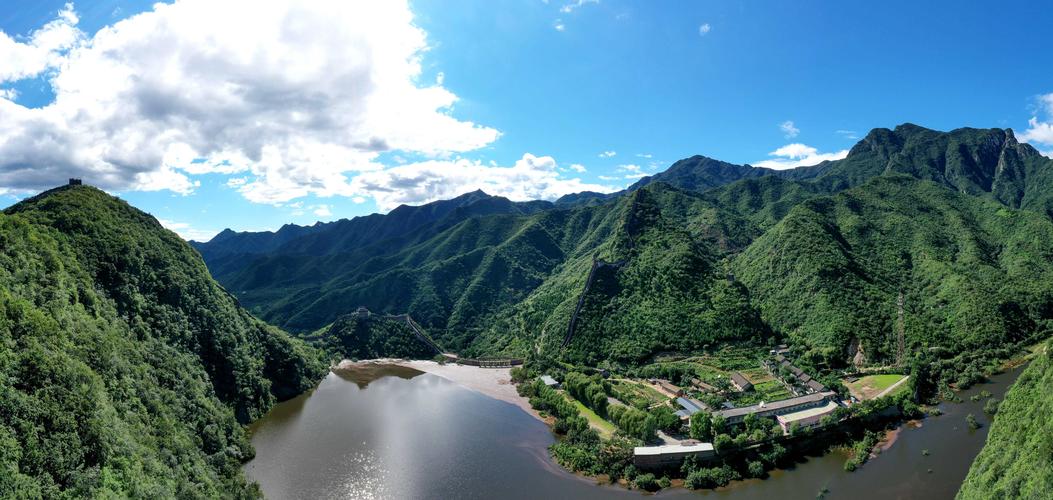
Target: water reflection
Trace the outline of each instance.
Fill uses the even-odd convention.
[[[595,486],[592,480],[571,475],[553,463],[546,450],[554,438],[546,426],[514,406],[459,387],[444,379],[406,368],[378,365],[362,370],[339,370],[327,376],[313,392],[278,405],[251,429],[257,457],[244,467],[248,477],[259,482],[268,498],[582,498],[641,497],[641,493],[608,486]],[[964,403],[940,405],[945,415],[903,427],[888,448],[858,471],[850,473],[843,471],[845,457],[837,452],[810,458],[787,471],[773,471],[768,479],[742,481],[716,491],[693,492],[681,489],[663,491],[658,497],[683,496],[727,497],[736,499],[815,498],[820,491],[829,490],[825,498],[877,499],[896,498],[952,498],[985,438],[990,423],[982,411],[983,401],[971,402],[968,397],[985,389],[999,398],[1020,370],[996,378],[963,394]],[[971,412],[985,425],[977,431],[969,431],[964,419]]]

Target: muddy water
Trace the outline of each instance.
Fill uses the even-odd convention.
[[[545,451],[554,438],[546,426],[514,406],[459,387],[444,379],[405,368],[384,366],[368,370],[334,371],[311,393],[280,404],[251,428],[257,457],[245,466],[246,475],[259,483],[268,498],[642,498],[640,493],[594,483],[565,472],[553,463]],[[844,457],[836,453],[808,459],[790,470],[773,472],[768,479],[744,481],[717,491],[668,490],[657,497],[690,496],[739,499],[784,498],[815,498],[820,491],[827,491],[826,498],[875,499],[914,498],[952,498],[984,441],[989,423],[982,411],[983,402],[972,403],[967,397],[985,389],[1000,397],[1018,373],[1018,369],[963,393],[964,403],[940,405],[945,415],[903,427],[887,450],[853,473],[843,471]],[[971,412],[985,425],[974,432],[965,425],[965,416]]]

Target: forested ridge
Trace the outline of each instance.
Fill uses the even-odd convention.
[[[997,498],[1050,498],[1053,492],[1053,421],[1050,417],[1053,406],[1053,354],[1047,343],[1010,389],[999,406],[988,437],[988,442],[974,462],[957,497],[962,500]]]
[[[254,455],[242,425],[260,416],[276,402],[310,389],[328,367],[323,353],[250,316],[211,278],[197,253],[153,218],[96,189],[69,185],[24,201],[0,213],[0,497],[28,498],[97,497],[187,498],[254,497],[260,492],[245,481],[239,466]]]
[[[724,344],[757,345],[786,340],[800,350],[799,362],[818,370],[837,369],[856,363],[866,366],[898,366],[915,374],[913,386],[929,395],[974,383],[1000,358],[1049,335],[1053,310],[1053,161],[1017,141],[1011,130],[962,128],[945,133],[906,123],[893,129],[875,129],[858,142],[844,159],[791,170],[775,171],[692,156],[615,194],[581,193],[534,212],[473,215],[410,237],[373,240],[371,246],[319,257],[286,252],[263,265],[249,263],[239,276],[299,276],[300,282],[290,287],[240,279],[229,281],[265,318],[299,331],[318,329],[361,304],[385,313],[411,313],[445,346],[469,356],[526,355],[540,351],[580,365],[635,366],[664,353],[697,354]],[[1015,410],[996,418],[995,430],[962,495],[971,498],[991,497],[996,492],[1049,492],[1048,481],[1014,477],[1007,457],[1034,452],[1049,434],[1036,431],[1026,444],[998,428],[1024,426],[1021,415],[1039,408],[1043,399],[1032,396],[1031,406],[1018,395]],[[1045,390],[1027,375],[1015,393]],[[611,264],[598,267],[587,295],[584,284],[596,260]],[[1006,470],[1010,472],[1003,481],[978,480]],[[314,269],[336,269],[320,279],[311,278]],[[581,306],[572,332],[567,328],[580,301]]]
[[[803,364],[820,371],[856,365],[911,368],[922,386],[940,391],[974,382],[997,359],[1049,335],[1053,313],[1053,163],[1003,129],[969,129],[939,132],[909,125],[872,131],[842,160],[786,171],[771,171],[694,156],[615,195],[576,195],[555,203],[516,203],[479,192],[443,202],[312,228],[288,227],[276,233],[225,234],[198,246],[219,279],[266,320],[297,332],[333,354],[346,357],[431,356],[401,323],[353,314],[361,305],[382,314],[412,314],[443,347],[469,357],[536,355],[587,366],[638,367],[663,354],[695,355],[730,344],[759,347],[789,341]],[[210,277],[197,253],[147,215],[91,187],[64,187],[17,204],[2,215],[3,295],[0,464],[9,471],[0,487],[40,496],[99,494],[173,496],[253,495],[237,468],[252,453],[240,425],[261,416],[275,401],[305,391],[325,371],[325,353],[255,319]],[[585,294],[585,282],[596,261],[594,279]]]

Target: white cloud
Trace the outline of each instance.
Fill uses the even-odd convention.
[[[609,158],[613,157],[617,155],[617,151],[602,151],[598,156],[598,157],[603,158]]]
[[[381,170],[363,173],[352,179],[351,184],[354,191],[373,198],[381,210],[389,210],[401,204],[419,204],[441,199],[447,199],[479,188],[492,195],[503,196],[516,201],[539,199],[554,199],[564,195],[584,191],[608,192],[615,191],[613,187],[583,182],[578,178],[560,179],[556,161],[550,156],[537,156],[527,153],[512,166],[490,166],[478,161],[464,159],[448,160],[431,160],[403,165]]]
[[[1033,143],[1031,145],[1053,145],[1053,93],[1037,96],[1035,113],[1028,121],[1028,128],[1018,135],[1018,139],[1023,142]],[[1039,116],[1044,116],[1043,120],[1039,120]],[[1042,154],[1050,156],[1047,152]]]
[[[699,34],[700,36],[704,36],[710,32],[711,30],[711,26],[709,23],[705,23],[701,25],[700,25],[698,29]]]
[[[553,24],[553,28],[557,31],[561,32],[565,31],[565,25],[561,19],[557,19]]]
[[[568,167],[575,172],[583,173],[587,171],[586,167],[580,164],[574,163],[576,164],[572,164]]]
[[[648,153],[639,153],[634,156],[641,158],[650,159],[654,156],[652,154]]]
[[[200,241],[202,242],[210,240],[219,231],[211,230],[202,230],[193,228],[190,224],[182,222],[173,221],[164,219],[158,219],[162,226],[174,232],[186,241]]]
[[[793,138],[799,135],[800,131],[795,125],[793,121],[787,120],[779,125],[780,128],[785,135],[786,138]]]
[[[316,216],[323,217],[328,217],[333,216],[329,206],[325,204],[315,205],[313,212]]]
[[[642,168],[638,165],[632,164],[624,164],[622,165],[618,165],[617,168],[619,171],[630,172],[640,172]]]
[[[0,94],[0,176],[6,189],[41,189],[73,176],[109,190],[167,190],[186,194],[198,184],[191,176],[214,172],[237,175],[247,180],[236,187],[249,201],[275,203],[306,196],[357,195],[349,179],[354,173],[382,170],[378,154],[391,150],[438,158],[485,147],[498,138],[499,131],[449,115],[458,97],[438,83],[420,86],[421,56],[428,48],[425,32],[413,24],[413,16],[405,0],[374,2],[208,0],[179,0],[104,27],[88,40],[76,30],[77,16],[68,8],[22,43],[0,34],[0,81],[15,81],[47,72],[56,100],[43,108],[29,109]]]
[[[619,177],[615,176],[612,176],[600,175],[597,177],[601,180],[606,181],[610,181],[619,180]]]
[[[751,163],[755,166],[779,170],[815,165],[824,161],[842,159],[848,155],[848,149],[830,153],[820,153],[816,148],[799,143],[792,143],[779,148],[768,155],[776,158]]]
[[[565,13],[570,13],[579,8],[587,4],[596,4],[600,3],[600,0],[575,0],[577,1],[564,5],[560,8],[560,12]]]
[[[73,9],[72,4],[67,4],[57,14],[55,19],[29,34],[24,42],[18,41],[5,33],[0,32],[0,66],[0,83],[19,80],[37,76],[59,65],[63,60],[68,51],[83,41],[84,35],[77,27],[79,20]]]
[[[856,131],[850,130],[839,129],[834,132],[846,139],[853,140],[858,139],[858,135]]]

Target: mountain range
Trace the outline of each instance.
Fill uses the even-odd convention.
[[[332,357],[428,356],[407,326],[384,315],[410,314],[444,349],[472,357],[541,355],[590,366],[633,367],[666,353],[697,354],[728,344],[761,346],[789,341],[799,353],[798,364],[813,370],[859,365],[913,367],[919,386],[935,391],[967,385],[1021,346],[1049,337],[1053,308],[1053,163],[1003,129],[960,129],[942,133],[910,125],[872,131],[842,159],[791,170],[769,170],[693,156],[616,194],[582,193],[554,201],[515,202],[476,191],[460,197],[358,218],[258,233],[223,232],[208,242],[188,245],[146,213],[89,186],[62,186],[21,202],[0,213],[0,497],[254,497],[260,491],[246,482],[239,466],[253,454],[244,428],[274,404],[315,387]],[[1019,454],[1041,457],[1048,436],[1036,418],[1045,406],[1049,356],[1037,360],[1010,393],[961,495],[971,498],[1049,491],[1047,469],[1030,476],[1012,461]],[[362,305],[377,313],[368,317],[355,314]]]
[[[555,201],[519,203],[477,192],[449,200],[310,227],[287,226],[274,233],[222,233],[208,243],[195,243],[218,280],[261,318],[294,331],[310,332],[361,306],[387,313],[410,313],[446,347],[472,355],[523,355],[533,349],[566,350],[573,359],[636,364],[665,349],[690,351],[728,340],[764,342],[770,335],[799,341],[816,363],[839,367],[849,362],[897,362],[912,351],[935,346],[960,354],[977,345],[1014,343],[1043,329],[1052,309],[1049,287],[1035,283],[1051,266],[1044,247],[1049,237],[1053,163],[1005,129],[961,129],[942,133],[906,123],[893,129],[874,129],[842,159],[785,171],[732,164],[700,156],[688,158],[615,194],[579,194]],[[587,296],[580,297],[595,262],[618,264],[598,266]],[[572,315],[575,319],[573,338],[567,339]]]

